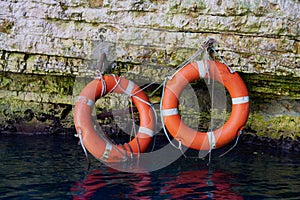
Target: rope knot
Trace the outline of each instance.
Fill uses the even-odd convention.
[[[100,70],[96,70],[95,74],[95,78],[93,79],[97,79],[102,80],[103,79],[103,75],[101,71]]]

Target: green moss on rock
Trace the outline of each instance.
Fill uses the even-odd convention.
[[[6,20],[2,20],[4,21],[0,22],[0,32],[4,33],[9,34],[14,26],[14,22],[12,21]]]
[[[73,86],[75,80],[73,76],[61,76],[29,74],[0,72],[0,88],[1,92],[0,99],[0,131],[10,129],[8,130],[19,132],[30,132],[30,127],[32,127],[31,132],[52,132],[54,127],[61,126],[61,123],[66,122],[66,124],[71,125],[72,117],[70,113],[72,108],[72,102]]]
[[[46,93],[51,94],[68,95],[72,95],[74,82],[75,78],[74,76],[68,76],[48,75],[28,74],[16,73],[4,72],[0,72],[0,89],[9,91],[28,92]]]
[[[255,112],[255,113],[250,114],[247,124],[246,129],[251,131],[249,132],[255,132],[256,135],[260,137],[265,137],[273,139],[288,138],[295,140],[299,137],[300,137],[300,116],[288,116],[284,115],[268,117],[264,114]]]

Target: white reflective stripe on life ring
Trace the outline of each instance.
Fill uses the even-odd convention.
[[[246,96],[242,97],[232,98],[232,104],[239,104],[248,103],[249,101],[249,96]]]
[[[84,103],[91,107],[95,106],[94,105],[94,101],[93,101],[89,99],[84,96],[78,96],[77,99],[76,103],[77,102]]]
[[[171,108],[173,109],[169,109],[161,110],[162,117],[163,116],[168,116],[177,115],[178,113],[178,108]]]
[[[129,80],[128,83],[127,87],[124,92],[126,94],[130,96],[132,95],[132,91],[134,87],[134,82],[133,82]]]
[[[108,142],[106,142],[106,146],[102,156],[100,159],[100,160],[105,161],[109,158],[112,148],[112,145]]]
[[[140,127],[139,130],[139,132],[143,133],[151,137],[153,137],[154,133],[153,130],[149,129],[145,127]]]
[[[208,140],[209,140],[209,144],[211,149],[215,149],[216,147],[216,143],[215,139],[214,132],[207,132]]]
[[[196,62],[197,64],[199,75],[200,78],[205,78],[206,74],[206,69],[204,63],[204,61],[198,61]]]

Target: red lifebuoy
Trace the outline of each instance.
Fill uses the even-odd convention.
[[[111,75],[105,75],[100,79],[96,79],[90,82],[81,92],[75,105],[74,112],[74,117],[75,127],[78,134],[81,134],[83,145],[95,158],[107,162],[117,162],[126,160],[127,156],[129,157],[133,154],[146,151],[152,139],[154,133],[155,123],[155,119],[154,112],[145,93],[134,83],[122,77]],[[136,137],[128,143],[121,145],[114,145],[109,141],[99,136],[94,127],[94,121],[92,117],[92,112],[95,102],[101,97],[110,92],[114,92],[122,94],[124,93],[130,96],[139,113],[140,121],[140,126]]]
[[[161,113],[165,126],[173,137],[187,147],[198,150],[208,150],[221,147],[227,144],[237,137],[239,133],[245,126],[249,112],[249,102],[248,91],[243,81],[236,72],[232,73],[229,70],[223,63],[212,61],[199,61],[197,62],[189,63],[178,71],[171,79],[167,81],[162,102],[162,109]],[[190,128],[183,122],[181,120],[178,110],[178,100],[182,91],[186,85],[201,78],[208,78],[208,77],[216,80],[225,86],[229,93],[232,99],[232,108],[230,117],[223,126],[211,132],[198,132]]]

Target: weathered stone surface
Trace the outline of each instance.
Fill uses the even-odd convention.
[[[53,129],[60,127],[60,131],[63,133],[64,129],[71,128],[72,123],[72,107],[74,100],[72,95],[73,93],[74,77],[70,76],[62,77],[64,76],[56,76],[27,74],[7,72],[0,72],[0,131],[5,130],[30,133],[30,127],[32,127],[31,131],[40,133],[44,132],[53,132]]]
[[[289,138],[295,140],[300,137],[300,89],[299,78],[295,78],[282,76],[251,74],[241,74],[246,82],[248,88],[251,101],[251,111],[246,128],[249,132],[253,132],[259,136],[275,139]]]
[[[264,1],[260,0],[250,1],[201,1],[191,0],[189,1],[65,1],[61,2],[53,1],[1,1],[0,30],[0,37],[3,42],[0,43],[0,49],[16,52],[25,52],[29,54],[40,54],[90,59],[93,51],[92,41],[105,41],[117,45],[116,59],[124,60],[124,53],[133,58],[131,62],[142,62],[131,55],[136,53],[137,49],[129,50],[140,45],[138,53],[142,53],[148,45],[152,53],[165,49],[178,53],[178,49],[187,48],[196,49],[209,37],[215,38],[220,44],[221,53],[230,61],[235,67],[242,66],[245,72],[267,72],[272,71],[279,74],[290,74],[294,76],[299,76],[299,38],[300,33],[299,20],[299,13],[293,11],[300,9],[299,2],[290,0],[280,1]],[[167,64],[178,65],[180,61],[175,62],[171,61]],[[274,70],[275,66],[279,71]]]

